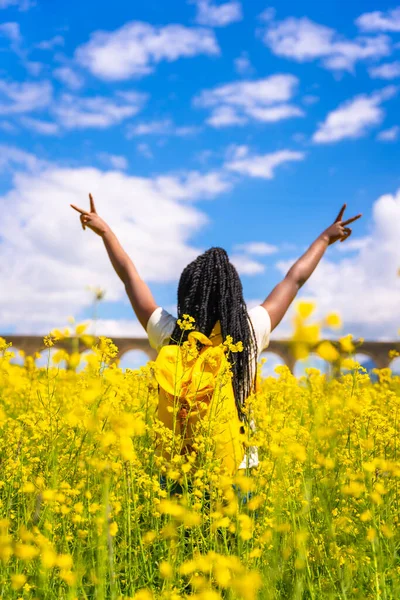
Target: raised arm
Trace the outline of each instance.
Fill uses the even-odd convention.
[[[149,288],[139,275],[132,261],[123,249],[117,238],[108,225],[97,213],[92,196],[89,193],[90,203],[90,213],[71,204],[70,206],[80,213],[80,218],[83,230],[88,227],[102,238],[113,267],[120,278],[123,282],[134,311],[139,321],[146,331],[148,321],[152,313],[158,306]]]
[[[329,227],[313,242],[309,248],[291,267],[283,280],[275,287],[262,304],[269,314],[271,319],[271,330],[275,329],[286,313],[290,305],[296,296],[298,291],[308,279],[315,269],[324,254],[327,247],[340,239],[341,243],[351,235],[352,229],[346,226],[359,218],[361,214],[346,220],[342,221],[343,214],[347,205],[344,203],[334,223]]]

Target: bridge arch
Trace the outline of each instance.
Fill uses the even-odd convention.
[[[324,359],[314,352],[310,352],[309,356],[304,359],[298,359],[295,364],[293,374],[299,378],[306,375],[305,370],[307,368],[314,368],[318,369],[323,374],[329,375],[332,370],[330,363]]]
[[[151,358],[150,359],[149,354],[142,349],[138,349],[134,348],[136,349],[127,350],[120,355],[119,358],[120,361],[119,366],[124,371],[127,369],[136,370],[143,366],[145,366]]]
[[[277,374],[275,372],[275,367],[279,365],[285,365],[286,363],[284,357],[279,353],[277,351],[273,352],[268,349],[260,354],[259,363],[262,359],[266,359],[266,362],[261,367],[261,373],[262,377],[272,376],[277,378]]]
[[[389,351],[394,349],[400,352],[400,341],[386,342],[364,341],[358,351],[368,356],[375,362],[377,368],[386,368],[391,364],[392,360],[389,356]],[[118,348],[118,358],[122,358],[126,353],[132,350],[139,350],[145,353],[149,360],[154,360],[158,353],[150,346],[147,338],[111,338]],[[46,350],[43,340],[43,336],[35,336],[13,335],[0,334],[8,342],[12,342],[12,348],[24,350],[27,355],[32,355],[36,352],[40,352],[44,354]],[[292,342],[288,339],[284,340],[271,340],[269,345],[265,352],[272,353],[280,357],[293,373],[295,368],[296,362],[292,352]],[[56,342],[53,348],[62,348],[69,350],[71,346],[71,338]],[[80,339],[78,351],[81,352],[87,350],[87,348]],[[339,342],[330,340],[337,348]]]
[[[391,360],[389,366],[394,374],[399,375],[400,375],[400,356],[397,357]]]

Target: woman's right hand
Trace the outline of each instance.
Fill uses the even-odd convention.
[[[85,230],[86,226],[100,236],[103,236],[110,229],[106,222],[98,216],[94,203],[93,196],[89,192],[90,206],[90,213],[84,210],[79,208],[72,204],[70,206],[80,213],[80,218],[83,230]]]

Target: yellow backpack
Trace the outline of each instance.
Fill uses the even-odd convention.
[[[162,347],[155,361],[155,376],[159,386],[158,419],[169,429],[175,433],[174,439],[179,441],[169,452],[164,442],[157,445],[156,453],[170,460],[172,454],[186,454],[191,452],[196,439],[203,434],[209,445],[202,449],[202,453],[211,449],[229,474],[233,475],[237,470],[244,457],[245,451],[244,441],[245,437],[244,429],[238,416],[232,383],[232,374],[226,353],[230,344],[222,344],[219,321],[209,338],[199,332],[191,331],[188,335],[188,341],[180,345],[167,345]],[[196,339],[202,344],[201,350],[197,349]]]

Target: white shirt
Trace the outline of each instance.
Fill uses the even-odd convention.
[[[149,319],[147,326],[147,333],[151,347],[158,351],[165,345],[169,343],[170,338],[174,330],[177,319],[160,306],[152,314]],[[252,363],[252,373],[254,375],[260,353],[269,345],[271,329],[271,322],[270,317],[266,309],[263,306],[259,305],[248,311],[250,320],[253,326],[257,343],[258,353]],[[258,463],[258,452],[257,447],[249,447],[239,468],[244,470],[247,466],[247,457],[248,459],[248,467],[255,467]],[[254,430],[254,422],[252,421],[249,426]]]

